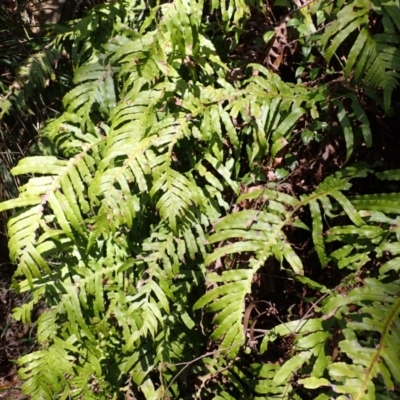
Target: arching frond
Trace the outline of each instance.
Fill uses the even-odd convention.
[[[328,62],[343,43],[357,31],[357,36],[348,55],[344,71],[345,79],[354,79],[356,84],[362,84],[369,89],[368,93],[374,98],[378,98],[371,89],[381,88],[383,92],[383,105],[387,111],[390,107],[393,90],[399,86],[400,70],[400,51],[395,44],[400,42],[400,28],[398,24],[398,10],[393,3],[361,1],[353,1],[338,12],[337,18],[331,26],[325,30],[321,42],[322,46],[326,49],[325,56]],[[382,16],[386,34],[373,35],[368,24],[368,11],[372,6]]]
[[[356,0],[343,4],[321,1],[288,10],[282,23],[296,31],[292,41],[313,58],[322,50],[325,60],[335,66],[311,82],[286,83],[282,77],[259,64],[244,65],[231,55],[241,53],[240,39],[247,18],[258,3],[239,0],[219,1],[176,0],[165,4],[129,0],[98,5],[81,20],[70,23],[42,55],[32,57],[30,68],[20,70],[22,90],[45,87],[55,76],[57,59],[63,54],[74,75],[58,113],[40,130],[54,147],[50,156],[25,157],[11,172],[23,181],[17,198],[0,203],[0,211],[15,210],[8,223],[10,254],[23,278],[18,283],[21,292],[32,291],[32,298],[13,311],[15,317],[28,324],[40,303],[42,312],[37,321],[38,350],[19,359],[24,392],[33,398],[109,399],[120,397],[157,399],[186,397],[226,399],[245,398],[292,399],[311,398],[372,398],[386,395],[400,384],[398,367],[398,280],[400,240],[398,193],[349,196],[353,179],[361,181],[374,171],[362,164],[351,165],[324,179],[313,191],[301,183],[301,196],[286,182],[278,181],[276,165],[283,164],[296,154],[281,155],[297,146],[304,132],[322,136],[334,111],[332,130],[344,136],[346,147],[345,163],[350,161],[360,137],[369,147],[373,139],[362,92],[378,100],[382,91],[384,107],[389,108],[392,93],[398,82],[399,12],[393,3]],[[289,310],[284,320],[274,319],[271,326],[256,326],[250,313],[257,301],[255,278],[273,262],[291,281],[290,285],[304,285],[302,319]],[[315,266],[340,269],[338,276],[346,276],[336,288],[311,279],[311,268],[301,255],[315,250]],[[280,338],[287,344],[272,364],[268,352]],[[379,16],[384,34],[371,33],[369,15]],[[376,173],[378,180],[399,180],[399,170]],[[366,277],[371,259],[381,264],[378,278]],[[300,250],[293,242],[299,228],[310,246]],[[20,88],[1,100],[3,115]],[[261,19],[269,12],[253,10]]]

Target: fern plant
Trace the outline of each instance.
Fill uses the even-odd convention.
[[[136,0],[99,5],[85,18],[74,23],[53,41],[54,49],[68,50],[73,71],[73,86],[63,99],[63,111],[42,129],[42,135],[54,145],[54,154],[26,157],[10,172],[26,177],[17,197],[0,204],[0,211],[16,210],[8,223],[10,258],[18,265],[16,285],[21,292],[31,291],[30,300],[14,310],[14,317],[26,323],[32,322],[32,311],[42,307],[36,324],[39,349],[18,359],[24,392],[33,398],[92,399],[142,398],[155,399],[210,396],[231,400],[238,389],[247,398],[301,398],[298,387],[317,398],[375,398],[389,398],[399,380],[396,351],[396,334],[397,302],[396,257],[383,266],[379,277],[366,279],[362,287],[357,280],[368,260],[398,251],[396,194],[356,197],[348,195],[352,179],[363,179],[374,171],[361,163],[350,166],[326,178],[314,191],[300,196],[282,191],[283,186],[273,181],[244,190],[246,172],[254,172],[267,159],[269,168],[295,138],[301,126],[327,114],[328,98],[336,94],[329,84],[318,87],[287,83],[259,63],[243,66],[244,80],[232,79],[233,62],[222,60],[204,22],[204,11],[213,12],[219,27],[238,42],[251,5],[240,1],[206,4],[193,0],[148,5]],[[309,319],[286,321],[263,331],[261,344],[254,336],[254,323],[249,327],[254,276],[272,259],[299,282],[324,294]],[[309,233],[322,268],[330,264],[352,271],[339,287],[332,290],[304,275],[304,264],[290,241],[288,229],[301,229]],[[359,97],[350,89],[334,99],[340,128],[346,141],[346,162],[354,151],[358,129],[369,146],[372,139],[368,120]],[[291,352],[279,363],[270,363],[261,357],[271,343],[287,335],[295,338]],[[333,53],[345,39],[339,32],[348,22],[346,11],[338,11],[335,22],[324,31],[323,46],[334,36]],[[363,82],[367,88],[382,85],[385,105],[388,109],[394,81],[378,84],[367,77],[372,57]],[[350,16],[360,24],[367,24],[365,3],[357,3]],[[396,177],[396,170],[376,175],[384,179]],[[320,2],[315,12],[328,12],[330,6]],[[302,9],[299,16],[308,22],[312,13]],[[311,226],[302,216],[305,209],[311,214]],[[352,113],[348,114],[342,98],[351,104]],[[355,63],[346,65],[348,77]],[[361,56],[352,47],[351,58]],[[320,388],[328,388],[331,394],[323,395]],[[37,87],[43,80],[29,82]],[[328,252],[330,242],[337,248]],[[332,224],[327,231],[324,219]],[[397,69],[395,63],[384,68]]]
[[[400,37],[399,12],[398,4],[392,1],[379,1],[375,2],[363,1],[355,1],[348,4],[335,6],[325,3],[327,8],[321,9],[321,3],[317,2],[312,8],[311,15],[318,15],[318,23],[323,24],[330,22],[324,30],[321,37],[320,46],[326,61],[332,65],[336,62],[340,64],[339,72],[343,81],[351,83],[355,87],[362,88],[372,98],[384,107],[387,112],[391,108],[393,90],[399,85],[400,53],[397,45]],[[317,29],[310,21],[305,35],[313,35]],[[376,29],[374,23],[369,23],[374,20],[383,26],[383,30]],[[377,90],[381,91],[382,95]]]

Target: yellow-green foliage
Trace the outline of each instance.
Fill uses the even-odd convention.
[[[228,78],[235,64],[223,60],[210,36],[209,13],[213,12],[227,41],[240,36],[251,4],[238,0],[204,2],[187,0],[150,4],[132,0],[101,5],[56,38],[46,54],[27,61],[36,67],[20,69],[27,82],[27,96],[53,74],[50,60],[58,51],[67,53],[74,68],[73,86],[63,100],[64,108],[57,119],[49,121],[41,133],[55,145],[55,155],[24,157],[11,173],[30,176],[19,190],[19,197],[0,204],[0,211],[18,209],[8,223],[10,255],[18,267],[21,291],[32,291],[32,300],[13,311],[16,318],[30,323],[32,308],[42,300],[46,306],[37,323],[39,350],[18,359],[24,392],[34,399],[99,399],[136,398],[301,399],[296,389],[300,386],[319,399],[391,399],[394,387],[400,384],[400,350],[398,257],[383,265],[377,278],[366,279],[363,286],[351,288],[362,265],[385,253],[400,254],[398,219],[400,208],[397,194],[348,197],[352,178],[365,179],[375,171],[357,163],[325,179],[316,190],[300,198],[280,192],[280,185],[267,184],[252,193],[241,194],[245,167],[251,171],[265,157],[274,157],[293,138],[293,130],[301,118],[324,119],[331,86],[290,84],[261,65],[252,64],[243,69],[244,79],[233,81]],[[383,91],[382,105],[389,111],[393,88],[398,85],[400,29],[394,3],[355,1],[333,7],[332,2],[317,1],[297,15],[300,45],[314,44],[329,63],[344,40],[357,30],[343,72],[348,81],[336,103],[337,119],[346,141],[347,159],[351,156],[359,128],[368,146],[372,140],[369,122],[352,85],[360,85],[379,102],[379,87]],[[247,340],[244,324],[245,301],[251,293],[253,276],[273,257],[301,283],[318,289],[323,296],[315,311],[318,317],[284,322],[263,333],[260,353],[280,337],[295,335],[291,357],[281,364],[249,363],[244,352]],[[304,276],[304,265],[285,234],[287,227],[309,230],[322,268],[329,263],[351,271],[339,287],[331,290]],[[373,36],[368,32],[368,12],[383,16],[385,34]],[[334,360],[330,351],[332,333],[340,329],[343,335]],[[317,29],[310,15],[327,24],[318,43],[312,37]],[[262,208],[241,210],[233,206],[247,200],[262,203]],[[311,227],[297,217],[300,210],[310,211]],[[236,254],[250,254],[247,265],[233,262]],[[398,171],[376,174],[379,179],[398,179]],[[336,241],[337,249],[329,254],[325,243]],[[353,113],[348,114],[342,103],[347,100]],[[12,97],[0,101],[11,108]],[[220,259],[231,260],[224,268]]]

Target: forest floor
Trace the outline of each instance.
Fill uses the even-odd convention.
[[[12,276],[15,269],[10,263],[2,263],[0,266],[0,400],[18,400],[27,399],[22,394],[20,388],[21,384],[15,363],[16,360],[23,355],[29,353],[35,345],[35,341],[34,337],[30,337],[30,329],[29,325],[24,325],[12,319],[12,310],[16,307],[20,305],[24,298],[24,296],[16,293],[11,287]],[[0,251],[3,255],[8,250],[3,248]]]

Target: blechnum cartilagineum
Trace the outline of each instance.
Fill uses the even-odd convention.
[[[33,310],[41,307],[37,323],[37,350],[18,359],[24,392],[36,399],[199,398],[232,399],[238,398],[267,399],[396,399],[395,391],[400,383],[399,268],[400,241],[398,193],[348,196],[353,179],[399,180],[399,170],[377,172],[363,163],[351,164],[323,180],[316,189],[300,196],[274,182],[254,183],[261,162],[277,158],[306,124],[334,117],[337,132],[345,138],[347,162],[359,140],[372,144],[371,129],[356,87],[360,87],[389,112],[392,92],[398,83],[399,51],[395,45],[400,29],[394,4],[353,1],[342,7],[321,0],[290,14],[300,47],[312,46],[328,63],[346,39],[348,57],[341,72],[347,83],[333,100],[331,84],[288,84],[268,68],[258,64],[240,66],[240,79],[233,80],[234,60],[222,60],[202,2],[177,0],[143,10],[143,4],[130,1],[103,4],[72,25],[37,57],[35,71],[38,87],[58,74],[51,55],[68,53],[74,68],[73,86],[63,100],[63,111],[42,129],[42,135],[54,143],[54,154],[25,157],[11,172],[29,177],[19,189],[19,197],[0,204],[0,211],[16,209],[8,224],[10,257],[18,266],[19,291],[32,293],[29,301],[14,310],[14,317],[28,324]],[[293,279],[316,292],[308,315],[276,322],[255,339],[255,318],[251,316],[254,278],[271,259]],[[288,228],[308,234],[321,267],[332,266],[349,271],[333,290],[305,276],[303,263],[288,237]],[[207,3],[207,11],[216,17],[215,27],[233,47],[238,42],[251,11],[248,2]],[[265,355],[275,342],[290,341],[289,351],[273,363]],[[383,34],[373,36],[368,29],[370,11],[383,19]],[[372,260],[383,259],[378,273],[365,278],[365,268]],[[18,97],[1,99],[11,107]],[[304,65],[314,62],[304,50]]]

